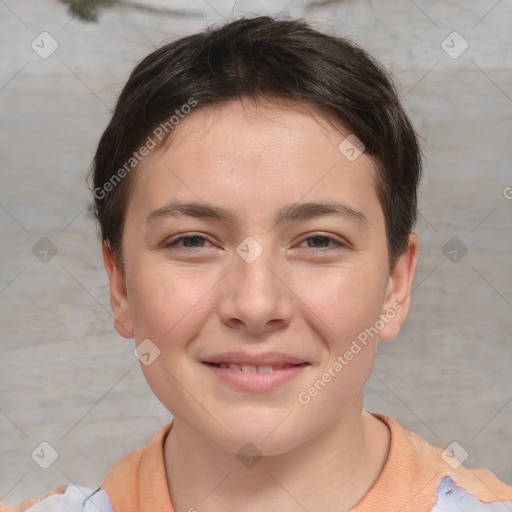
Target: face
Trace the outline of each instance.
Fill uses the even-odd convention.
[[[250,441],[264,454],[280,454],[310,440],[323,431],[361,414],[363,387],[373,363],[378,339],[395,337],[406,315],[417,246],[415,238],[394,269],[389,270],[384,218],[376,193],[376,173],[371,159],[364,153],[353,161],[337,149],[346,136],[316,112],[275,103],[236,102],[195,109],[175,127],[169,144],[148,154],[134,173],[123,235],[124,275],[104,247],[105,266],[109,275],[116,328],[124,337],[134,337],[146,355],[141,366],[152,391],[180,422],[234,454]]]

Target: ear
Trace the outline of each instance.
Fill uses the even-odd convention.
[[[122,336],[126,338],[134,338],[134,331],[133,320],[127,294],[126,282],[124,273],[116,262],[111,251],[104,241],[102,245],[103,260],[110,284],[110,301],[114,316],[114,326],[117,332]]]
[[[397,336],[401,327],[405,321],[409,310],[412,284],[417,261],[419,244],[418,237],[414,234],[409,235],[409,245],[392,270],[388,279],[388,284],[386,296],[381,314],[381,317],[384,323],[384,328],[380,330],[379,339],[388,340]]]

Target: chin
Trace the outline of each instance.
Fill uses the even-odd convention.
[[[290,423],[289,425],[279,424],[284,420],[282,416],[270,422],[260,422],[261,418],[248,416],[245,420],[234,422],[228,422],[222,423],[231,435],[227,434],[217,441],[226,449],[226,450],[238,456],[248,455],[271,456],[280,455],[290,451],[303,442],[298,436],[297,429]]]

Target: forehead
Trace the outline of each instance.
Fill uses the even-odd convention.
[[[349,133],[341,125],[306,102],[294,102],[284,99],[258,98],[260,99],[243,98],[214,105],[208,105],[197,108],[187,116],[174,128],[164,146],[154,154],[171,149],[175,151],[196,149],[194,157],[205,158],[218,164],[229,160],[233,157],[239,160],[244,159],[257,163],[254,159],[257,153],[263,159],[267,155],[274,160],[279,153],[288,160],[306,155],[318,158],[318,151],[325,151],[327,144],[336,150],[340,136],[346,137]],[[317,151],[312,151],[313,146],[320,144]]]
[[[139,165],[132,178],[129,208],[145,215],[175,198],[223,205],[235,211],[243,210],[249,216],[268,212],[269,216],[274,216],[280,205],[300,201],[329,200],[340,200],[358,210],[366,209],[369,217],[381,214],[376,194],[374,165],[372,159],[364,154],[351,162],[338,148],[349,133],[331,119],[309,105],[278,101],[258,101],[243,99],[195,108],[176,125],[166,143],[151,152]]]

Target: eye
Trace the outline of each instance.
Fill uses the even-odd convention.
[[[183,235],[176,237],[165,243],[164,247],[170,249],[196,249],[207,248],[206,243],[211,244],[207,238],[198,234],[192,233],[191,234]],[[319,249],[330,250],[348,247],[347,243],[328,236],[317,234],[303,239],[299,246],[305,247],[301,244],[307,243],[307,249]]]
[[[183,235],[171,240],[165,244],[165,248],[169,248],[171,249],[175,248],[179,249],[200,248],[204,248],[204,242],[208,242],[206,238],[200,235],[196,234],[191,234],[183,236]],[[183,242],[183,245],[180,243]]]
[[[305,238],[301,243],[307,242],[307,246],[312,249],[317,248],[326,249],[330,250],[331,249],[343,248],[348,246],[348,244],[337,240],[337,239],[323,235],[316,235]],[[310,245],[309,241],[313,241]],[[331,242],[331,245],[328,244]]]

